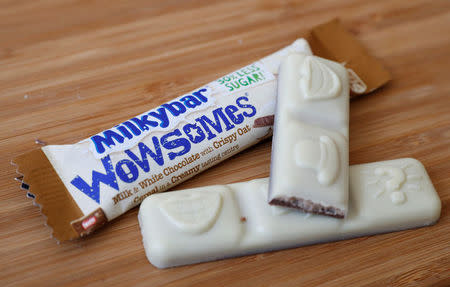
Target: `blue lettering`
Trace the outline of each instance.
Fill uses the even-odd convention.
[[[92,172],[92,185],[90,185],[85,181],[78,175],[71,181],[71,184],[95,201],[100,205],[100,183],[105,184],[118,191],[119,188],[116,177],[111,160],[109,155],[101,159],[101,160],[106,172],[105,174],[98,172],[94,170]]]
[[[193,143],[199,143],[205,139],[205,135],[202,129],[195,124],[186,124],[183,128],[184,133],[188,136],[189,140]]]
[[[191,95],[190,95],[183,97],[179,100],[185,103],[183,104],[189,108],[194,108],[202,104],[202,102],[198,100],[198,99]]]
[[[242,123],[244,120],[244,116],[241,114],[235,115],[233,114],[239,110],[236,106],[232,105],[228,105],[230,106],[225,107],[225,112],[231,120],[233,123],[237,125]]]
[[[140,130],[145,131],[150,130],[149,126],[151,127],[155,127],[159,124],[158,123],[154,121],[148,120],[148,115],[142,115],[140,119],[138,118],[132,118],[131,120],[135,123],[136,123]]]
[[[172,115],[176,117],[186,112],[186,107],[181,103],[176,101],[174,102],[161,105],[166,108]]]
[[[115,139],[118,143],[123,143],[125,138],[115,132],[110,130],[107,130],[103,132],[103,136],[99,135],[95,135],[90,138],[93,142],[95,146],[98,153],[101,154],[105,152],[105,148],[103,144],[109,147],[113,146],[117,143],[114,142]]]
[[[193,95],[198,98],[198,99],[204,103],[206,103],[208,100],[208,98],[201,93],[207,92],[207,89],[203,88],[204,89],[201,89],[191,94]]]
[[[118,125],[114,127],[125,137],[129,139],[133,138],[133,136],[125,126],[122,126]]]
[[[127,128],[128,126],[129,131],[130,129],[135,136],[136,134],[136,136],[141,134],[141,130],[135,126],[132,122],[127,121],[122,124],[126,126]]]
[[[243,115],[246,117],[251,117],[255,115],[256,113],[256,108],[252,105],[248,104],[244,104],[240,103],[243,101],[247,101],[248,103],[249,99],[246,97],[240,97],[236,99],[236,104],[241,108],[247,108],[251,110],[251,113],[243,112]]]
[[[158,126],[162,128],[166,128],[170,126],[170,116],[177,117],[186,112],[190,108],[195,108],[208,101],[208,88],[202,88],[190,94],[183,96],[179,100],[164,104],[154,110],[148,112],[147,114],[135,117],[116,126],[113,129],[102,132],[102,134],[98,134],[91,137],[93,143],[98,154],[103,154],[106,150],[118,144],[122,144],[126,140],[131,140],[136,136],[140,136],[142,132],[149,131],[153,128]],[[228,130],[230,126],[232,126],[228,120],[219,115],[223,120]],[[238,115],[237,120],[240,119]],[[234,117],[233,121],[237,119]],[[197,139],[191,138],[195,141]]]
[[[147,114],[160,120],[160,127],[164,128],[168,126],[169,124],[169,120],[165,108],[161,107],[156,110],[158,111],[152,111]]]
[[[183,149],[177,152],[169,152],[168,155],[169,159],[172,160],[176,158],[177,156],[181,156],[187,153],[191,150],[191,145],[189,141],[187,139],[183,138],[179,138],[171,140],[169,140],[169,137],[177,136],[179,137],[182,135],[179,129],[177,129],[172,132],[168,133],[165,135],[161,137],[161,143],[163,147],[169,150],[175,149],[181,147],[183,147]]]
[[[196,119],[196,121],[200,123],[208,135],[208,140],[212,139],[213,138],[217,136],[213,133],[212,133],[208,126],[208,125],[215,129],[218,133],[222,133],[222,126],[220,120],[221,119],[222,119],[225,125],[227,131],[233,128],[235,126],[234,125],[230,123],[226,116],[224,114],[221,107],[212,111],[214,118],[214,122],[211,120],[205,115],[201,117]]]
[[[120,179],[126,183],[130,183],[134,181],[138,178],[139,174],[139,172],[135,164],[131,161],[127,159],[123,159],[116,164],[116,172]],[[126,170],[123,168],[126,167]]]
[[[144,172],[148,172],[150,171],[150,167],[149,162],[147,158],[147,154],[160,166],[164,165],[164,160],[162,152],[160,146],[158,138],[154,136],[152,139],[154,147],[154,152],[146,145],[142,142],[139,143],[138,146],[140,153],[140,158],[134,154],[131,150],[125,150],[125,152]]]
[[[140,150],[133,152],[129,149],[123,151],[129,158],[118,161],[114,168],[110,156],[106,156],[101,159],[105,172],[92,171],[92,181],[88,183],[78,175],[71,181],[72,185],[100,205],[100,190],[101,184],[109,186],[113,189],[119,191],[117,178],[126,183],[132,183],[139,178],[140,168],[144,172],[150,172],[153,161],[160,166],[164,165],[165,161],[164,157],[166,152],[169,160],[173,160],[190,152],[193,144],[214,138],[220,133],[227,131],[244,122],[245,117],[253,117],[256,113],[256,108],[250,103],[247,95],[236,99],[236,105],[215,108],[208,116],[204,114],[195,119],[195,123],[187,123],[181,128],[165,134],[160,138],[152,135],[151,140],[153,144],[152,149],[141,141],[134,150]],[[103,132],[103,136],[97,135],[91,138],[96,145],[98,151],[104,152],[105,148],[123,142],[124,138],[129,138],[141,132],[138,127],[157,122],[148,120],[148,116],[144,116],[123,123],[115,127],[122,135],[109,130]],[[158,114],[162,126],[168,118],[164,106],[152,113]],[[201,101],[191,96],[184,96],[184,102],[197,106]],[[180,112],[179,105],[171,103],[166,105],[171,107],[173,111]],[[137,127],[133,122],[139,123]]]

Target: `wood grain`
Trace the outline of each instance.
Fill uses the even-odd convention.
[[[256,286],[450,286],[450,84],[449,80],[450,46],[450,2],[445,0],[339,1],[326,0],[316,1],[132,1],[17,1],[0,0],[0,286],[124,286],[233,285]],[[378,57],[384,61],[393,75],[393,81],[384,88],[370,95],[351,101],[350,162],[354,164],[412,156],[423,162],[441,198],[443,207],[440,222],[431,227],[243,257],[159,271],[148,263],[143,250],[135,208],[89,238],[59,245],[51,238],[38,209],[31,204],[14,180],[15,170],[9,163],[12,158],[36,147],[34,141],[38,138],[50,144],[73,143],[243,66],[288,44],[312,27],[337,16]],[[177,189],[211,184],[236,182],[269,175],[271,141],[267,140],[182,184]]]

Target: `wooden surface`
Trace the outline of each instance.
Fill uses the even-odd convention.
[[[0,286],[78,286],[82,285],[113,286],[237,285],[296,286],[449,286],[450,268],[450,72],[450,1],[442,1],[252,1],[122,1],[0,1]],[[39,212],[24,195],[14,180],[15,170],[9,163],[13,157],[37,147],[35,142],[37,138],[50,144],[67,144],[76,142],[256,60],[290,43],[313,26],[337,16],[378,57],[382,59],[393,75],[393,80],[386,88],[351,102],[350,147],[350,163],[354,164],[412,156],[423,162],[442,200],[441,218],[435,226],[425,228],[237,258],[165,270],[155,269],[145,257],[137,220],[137,209],[132,210],[87,239],[57,245]],[[182,188],[247,180],[269,175],[271,141],[267,140],[177,187]]]

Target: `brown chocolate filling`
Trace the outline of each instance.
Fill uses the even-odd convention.
[[[338,208],[331,206],[324,206],[320,204],[313,202],[309,200],[305,200],[302,198],[291,197],[287,198],[282,198],[278,197],[271,200],[268,204],[282,206],[299,209],[306,212],[311,213],[330,216],[337,218],[345,218],[345,212]]]
[[[261,117],[254,120],[254,124],[253,126],[254,128],[263,127],[272,126],[274,123],[274,115],[270,115],[262,117]]]

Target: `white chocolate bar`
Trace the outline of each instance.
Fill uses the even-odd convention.
[[[347,213],[348,195],[348,136],[349,114],[349,87],[346,69],[340,64],[314,56],[298,54],[292,54],[284,59],[280,67],[278,86],[278,94],[274,130],[269,199],[270,204],[292,207],[308,212],[342,218]]]
[[[276,250],[318,243],[425,226],[435,223],[439,218],[441,206],[440,200],[422,164],[414,159],[407,158],[389,161],[350,166],[350,198],[349,213],[345,219],[338,219],[326,216],[304,213],[296,209],[267,205],[268,178],[233,184],[210,186],[152,195],[142,202],[139,213],[139,219],[145,251],[150,262],[158,268],[164,268]]]

